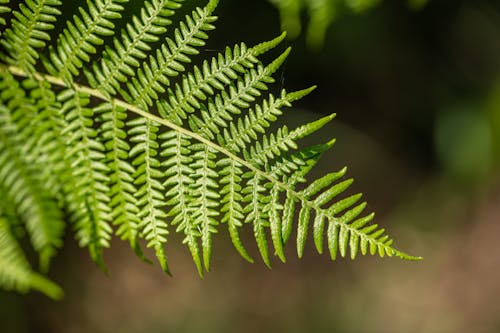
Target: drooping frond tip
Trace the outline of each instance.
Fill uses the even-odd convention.
[[[298,257],[302,257],[310,237],[320,254],[327,248],[331,258],[369,254],[395,256],[411,260],[418,259],[397,250],[384,230],[371,223],[374,214],[363,214],[366,206],[359,194],[345,195],[353,179],[345,179],[346,169],[327,174],[308,184],[306,176],[335,141],[302,148],[299,141],[328,125],[335,113],[295,128],[288,128],[282,121],[294,102],[311,93],[317,86],[292,92],[282,89],[277,94],[269,93],[275,75],[290,53],[289,47],[266,64],[259,57],[281,44],[285,33],[273,39],[250,47],[243,43],[236,44],[207,59],[199,59],[217,18],[214,14],[218,1],[212,0],[181,19],[177,13],[183,0],[152,0],[142,2],[137,14],[121,16],[128,5],[126,0],[90,0],[80,7],[58,35],[50,35],[60,16],[60,0],[26,0],[10,16],[10,26],[0,38],[4,50],[0,54],[0,192],[0,244],[0,287],[18,290],[37,289],[56,298],[61,294],[59,289],[29,268],[12,230],[26,229],[33,249],[40,254],[39,267],[47,272],[50,260],[62,245],[65,218],[71,223],[78,245],[88,248],[93,260],[104,267],[103,250],[109,247],[113,233],[127,242],[142,259],[147,260],[141,244],[153,251],[163,270],[169,273],[166,244],[172,232],[180,233],[201,276],[211,267],[214,234],[226,228],[233,245],[245,260],[253,262],[253,255],[246,247],[247,240],[239,234],[242,228],[251,228],[258,252],[267,266],[271,266],[273,254],[285,262],[285,247],[294,234]],[[5,0],[0,0],[0,24],[9,19]]]

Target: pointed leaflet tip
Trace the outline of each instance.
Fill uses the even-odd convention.
[[[302,98],[310,93],[318,87],[315,85],[314,85],[310,87],[302,90],[292,92],[287,94],[286,97],[287,101],[289,102],[293,102]]]
[[[103,256],[102,249],[101,247],[95,244],[89,244],[89,251],[91,258],[101,271],[102,271],[106,274],[110,273],[109,272],[104,262]]]
[[[210,266],[211,260],[210,262],[211,256],[211,242],[212,241],[203,239],[202,244],[203,242],[202,251],[203,263],[206,271],[209,272],[210,272]],[[207,237],[211,237],[209,233]]]
[[[405,253],[395,249],[394,254],[395,255],[400,258],[405,260],[414,261],[418,261],[423,260],[423,257],[419,256],[415,256],[409,255]]]
[[[38,274],[33,272],[29,277],[30,288],[37,290],[43,293],[54,300],[60,300],[64,297],[64,293],[62,289],[56,284],[42,276]]]
[[[322,154],[332,147],[336,140],[337,139],[333,139],[328,142],[323,144],[320,144],[304,148],[296,153],[292,154],[293,155],[297,155],[299,156],[306,161],[314,161],[314,164],[311,165],[311,168],[318,161]]]
[[[166,255],[164,250],[162,246],[161,245],[157,245],[154,247],[155,253],[155,254],[158,260],[163,271],[170,276],[172,276],[167,261]]]
[[[332,139],[325,144],[325,145],[327,148],[328,149],[332,147],[333,147],[333,146],[336,142],[336,138],[332,138]]]
[[[209,14],[211,14],[216,8],[218,6],[219,0],[210,0],[206,6],[206,8]]]
[[[257,246],[262,259],[265,264],[268,268],[271,268],[271,265],[269,257],[268,249],[268,245],[264,231],[262,228],[254,228],[254,235],[257,242]]]
[[[283,63],[288,56],[291,51],[291,47],[289,47],[279,56],[270,64],[266,67],[267,72],[268,70],[268,75],[270,75],[277,71],[278,69]]]
[[[253,258],[249,255],[247,251],[243,245],[240,239],[237,227],[233,224],[230,224],[228,228],[231,240],[234,246],[241,256],[247,261],[251,263],[255,263],[254,262]]]
[[[198,243],[193,239],[186,238],[183,243],[187,243],[190,252],[198,272],[198,273],[201,279],[204,275],[203,271],[203,268],[200,256]]]
[[[275,250],[274,254],[285,264],[286,260],[283,248],[282,227],[282,222],[277,209],[270,208],[268,213],[268,217],[270,226],[271,234],[271,239],[274,246]],[[275,202],[278,200],[279,192],[274,187],[271,191],[271,202]]]
[[[286,32],[283,32],[281,35],[269,41],[263,42],[252,47],[253,54],[254,56],[258,56],[265,53],[270,50],[274,48],[280,43],[281,43],[286,36]]]
[[[134,251],[140,260],[148,264],[153,264],[153,261],[146,257],[140,245],[137,240],[138,239],[133,238],[129,240],[129,243],[131,247]]]
[[[294,139],[300,139],[305,137],[315,132],[331,121],[337,115],[334,113],[332,114],[307,124],[299,127],[294,130]]]

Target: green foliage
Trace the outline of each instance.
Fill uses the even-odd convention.
[[[7,50],[10,58],[5,59],[11,64],[15,64],[26,71],[33,71],[38,55],[37,49],[45,47],[46,41],[50,41],[50,36],[48,32],[55,27],[52,23],[56,21],[56,17],[61,12],[56,8],[61,5],[61,1],[57,0],[39,1],[32,0],[19,4],[19,9],[13,13],[15,18],[11,22],[12,27],[6,30],[2,44]]]
[[[317,47],[323,43],[325,34],[327,29],[338,15],[338,11],[347,8],[352,11],[357,12],[361,12],[373,7],[380,3],[380,0],[343,0],[339,1],[335,0],[268,0],[278,8],[280,12],[283,29],[289,32],[291,37],[296,37],[301,32],[301,13],[304,8],[308,11],[309,21],[307,31],[307,41],[310,46]]]
[[[2,26],[6,24],[6,21],[3,15],[10,12],[11,10],[7,5],[9,4],[10,0],[0,0],[0,26]]]
[[[319,47],[323,44],[327,30],[339,14],[339,12],[348,11],[356,13],[361,13],[375,7],[382,2],[380,0],[268,0],[272,3],[280,10],[281,22],[283,30],[288,31],[291,37],[295,37],[299,35],[301,30],[301,14],[303,9],[307,10],[309,19],[307,30],[307,41],[310,46],[315,48]],[[428,0],[408,0],[408,6],[414,9],[418,9],[425,5]]]
[[[169,272],[165,244],[172,229],[182,234],[200,275],[209,270],[213,246],[212,238],[225,224],[235,248],[247,261],[254,262],[240,237],[240,229],[250,223],[261,258],[270,267],[269,236],[275,255],[285,262],[284,247],[296,229],[297,256],[302,257],[311,229],[318,252],[322,253],[325,237],[332,260],[338,256],[355,258],[359,252],[416,259],[395,249],[389,237],[371,221],[374,214],[362,215],[366,204],[359,202],[361,195],[341,197],[353,180],[343,180],[346,170],[326,175],[308,185],[304,185],[306,175],[334,141],[300,149],[297,142],[328,124],[334,115],[291,129],[283,125],[271,127],[295,101],[310,93],[314,87],[294,92],[281,91],[277,97],[268,91],[276,72],[291,50],[286,50],[267,65],[259,61],[259,56],[275,48],[284,39],[284,35],[252,47],[239,43],[207,60],[198,57],[217,18],[213,14],[219,1],[210,0],[204,8],[196,8],[180,22],[176,13],[183,0],[145,0],[141,9],[127,22],[120,22],[127,0],[89,0],[54,38],[49,32],[58,23],[60,0],[27,0],[15,7],[6,22],[8,28],[2,32],[0,74],[0,205],[0,287],[22,291],[37,289],[54,298],[61,297],[61,290],[32,269],[19,243],[26,233],[39,259],[40,271],[48,272],[50,261],[60,248],[66,221],[70,222],[79,246],[88,248],[92,259],[104,269],[103,251],[114,235],[128,242],[137,255],[147,261],[140,245],[153,249],[163,270]],[[10,7],[0,6],[0,14],[7,13]],[[115,36],[118,21],[124,28]],[[178,25],[168,33],[167,26]]]

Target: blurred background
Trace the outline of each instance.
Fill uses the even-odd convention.
[[[425,258],[421,263],[371,257],[331,262],[326,255],[318,256],[310,242],[304,258],[298,261],[292,243],[288,248],[288,261],[285,265],[274,259],[272,271],[258,261],[252,265],[240,258],[224,232],[217,234],[214,244],[212,271],[200,280],[188,251],[181,244],[181,237],[173,235],[167,246],[173,278],[166,277],[158,267],[142,263],[124,243],[115,241],[106,253],[109,275],[104,274],[90,260],[86,250],[78,249],[70,240],[55,262],[51,277],[66,290],[66,299],[56,303],[35,292],[24,296],[0,291],[0,332],[125,332],[222,332],[457,333],[500,333],[500,11],[500,3],[496,1],[432,0],[419,11],[410,10],[405,2],[387,0],[364,14],[343,13],[327,31],[323,47],[315,50],[308,48],[304,34],[285,43],[294,48],[272,89],[297,90],[316,84],[320,87],[288,111],[288,127],[334,112],[338,117],[305,145],[324,142],[335,136],[338,141],[315,170],[316,175],[349,166],[349,175],[355,178],[354,190],[364,193],[370,210],[377,212],[376,222],[386,227],[400,249]],[[221,17],[205,51],[214,52],[242,40],[250,45],[275,37],[280,32],[279,13],[267,0],[244,1],[221,0],[217,14]],[[247,234],[245,243],[258,259],[252,235]]]

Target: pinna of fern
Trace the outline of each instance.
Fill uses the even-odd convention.
[[[0,287],[21,290],[38,289],[53,297],[60,296],[59,289],[30,268],[18,243],[27,229],[33,247],[40,255],[40,268],[47,273],[50,260],[61,246],[65,219],[69,221],[80,246],[88,248],[92,259],[104,269],[103,250],[109,246],[113,234],[128,242],[140,257],[147,260],[141,246],[152,249],[164,271],[170,272],[165,245],[171,232],[181,233],[200,275],[210,269],[214,235],[225,225],[236,250],[250,263],[254,260],[240,236],[240,229],[248,225],[252,229],[259,254],[266,265],[271,266],[270,245],[280,260],[285,261],[284,248],[295,230],[297,254],[301,258],[310,232],[318,252],[322,253],[325,242],[332,260],[338,256],[355,258],[359,253],[415,259],[393,247],[391,239],[372,220],[373,214],[363,215],[366,204],[360,201],[361,195],[342,196],[353,180],[344,180],[346,170],[330,173],[306,185],[306,176],[334,141],[306,148],[300,147],[297,142],[328,124],[334,114],[290,130],[286,125],[272,127],[295,101],[310,93],[315,87],[293,92],[281,91],[276,96],[268,90],[274,82],[273,76],[289,54],[289,48],[266,65],[258,57],[280,45],[285,35],[250,47],[241,42],[208,59],[199,59],[217,17],[213,15],[219,1],[211,0],[202,8],[196,8],[181,21],[177,11],[187,0],[152,0],[143,2],[141,9],[125,23],[120,15],[128,6],[128,0],[89,0],[53,39],[50,33],[60,19],[60,1],[28,0],[13,8],[12,16],[5,16],[8,28],[2,32],[0,74],[0,192],[5,201],[0,207],[0,240],[6,247],[0,253]],[[118,24],[125,28],[116,32]]]

